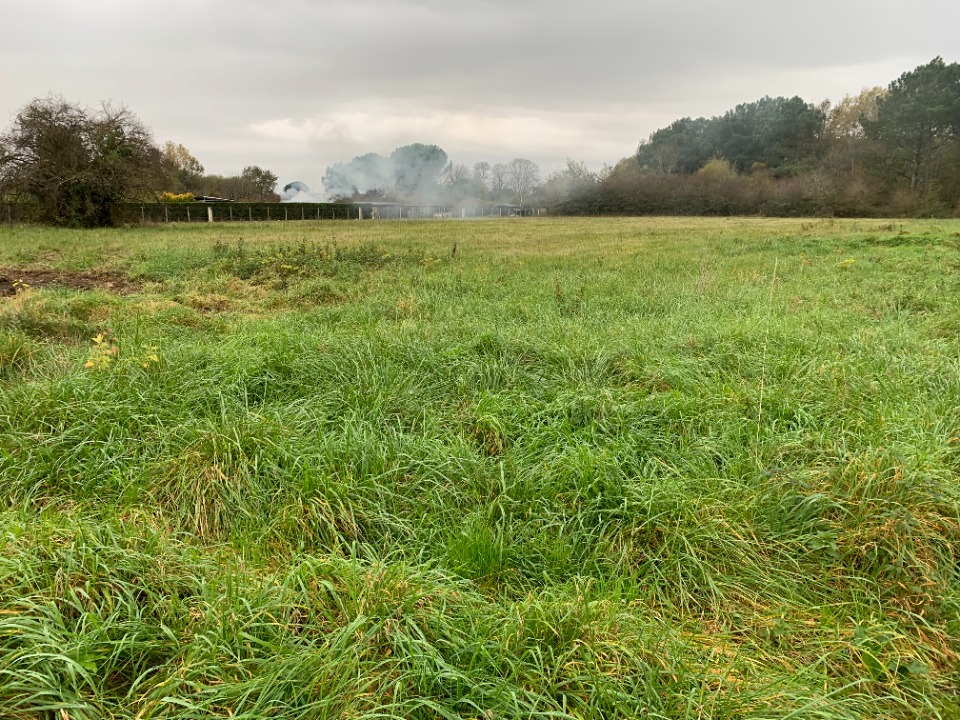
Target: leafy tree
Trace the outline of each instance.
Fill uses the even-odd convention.
[[[331,198],[340,199],[351,195],[357,191],[357,188],[351,183],[351,179],[346,169],[346,165],[342,162],[337,162],[327,167],[322,178],[322,183],[326,192]]]
[[[824,111],[798,98],[765,97],[752,103],[741,104],[721,116],[710,118],[683,118],[654,133],[638,146],[637,157],[639,164],[657,173],[694,173],[714,157],[725,157],[742,173],[758,162],[780,174],[789,174],[814,159],[824,120]]]
[[[788,174],[814,157],[825,118],[823,111],[798,97],[765,97],[755,102],[740,104],[716,121],[716,155],[721,155],[731,161],[741,173],[759,161],[782,174]]]
[[[262,201],[266,197],[274,195],[278,179],[277,175],[258,166],[246,166],[241,173],[241,178],[252,186],[257,197],[257,199]]]
[[[865,136],[863,122],[876,122],[879,102],[887,93],[886,89],[878,86],[864,89],[856,95],[847,95],[834,106],[825,108],[826,118],[823,135],[825,139],[845,140],[850,138],[861,139]]]
[[[716,151],[715,144],[709,136],[712,121],[702,118],[695,119],[681,118],[665,128],[655,131],[647,141],[642,141],[638,147],[637,158],[640,165],[660,174],[696,172]]]
[[[259,185],[255,177],[249,173],[237,175],[226,176],[215,174],[204,175],[193,192],[198,195],[202,195],[219,197],[242,201],[264,201],[273,202],[279,200],[279,196],[273,191],[276,181],[268,178]]]
[[[826,118],[822,139],[824,147],[823,159],[828,167],[836,172],[856,172],[866,148],[866,135],[863,123],[876,121],[879,101],[887,93],[883,87],[864,88],[858,95],[847,95],[833,107],[825,106]]]
[[[77,226],[102,226],[110,223],[110,204],[118,201],[142,198],[162,183],[163,170],[161,154],[147,128],[128,109],[105,104],[95,113],[55,95],[42,99],[35,99],[18,113],[11,128],[0,136],[0,195],[32,206],[38,220],[49,223]]]
[[[721,157],[713,157],[704,166],[697,171],[697,175],[711,181],[722,181],[728,179],[737,177],[737,170],[731,162]]]
[[[240,175],[226,176],[215,174],[204,174],[204,166],[182,145],[167,141],[162,151],[164,166],[169,181],[168,185],[181,193],[186,192],[196,195],[223,197],[237,200],[260,201],[278,199],[275,190],[278,178],[275,174],[258,166],[245,166]]]
[[[447,153],[438,146],[416,143],[397,148],[391,154],[389,158],[393,175],[394,186],[399,196],[411,199],[421,197],[426,190],[435,184],[438,176],[447,163]]]
[[[204,166],[181,144],[175,144],[170,141],[166,141],[162,153],[166,171],[171,180],[171,185],[175,190],[199,193],[204,173]]]
[[[911,192],[926,193],[940,172],[942,160],[951,153],[951,146],[960,141],[960,65],[953,63],[948,65],[938,56],[929,63],[903,74],[889,85],[887,94],[877,100],[877,114],[875,120],[864,119],[863,124],[867,137],[877,142],[879,146],[881,171],[897,178],[908,187]]]

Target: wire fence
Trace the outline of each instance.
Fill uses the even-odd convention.
[[[301,220],[346,219],[357,218],[357,213],[350,205],[339,203],[300,203],[294,204],[223,202],[219,203],[116,203],[111,206],[111,216],[113,225],[184,222],[259,222]]]
[[[166,223],[250,222],[369,219],[432,219],[498,217],[523,217],[547,215],[546,209],[501,205],[454,206],[432,205],[405,205],[392,203],[302,203],[192,202],[188,203],[113,203],[110,207],[110,220],[114,226]],[[22,203],[0,203],[0,223],[13,224],[27,223],[36,220],[34,207]]]

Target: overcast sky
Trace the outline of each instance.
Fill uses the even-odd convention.
[[[164,0],[0,0],[0,119],[4,128],[31,98],[54,93],[92,107],[105,100],[124,104],[151,128],[157,141],[182,142],[212,173],[235,174],[251,163],[275,171],[283,184],[298,178],[319,191],[325,166],[371,150],[385,155],[400,145],[419,142],[440,144],[454,162],[504,161],[519,155],[537,161],[545,176],[569,157],[599,167],[633,153],[639,140],[681,116],[714,115],[766,95],[799,95],[810,101],[839,98],[869,86],[882,85],[940,54],[948,63],[960,60],[960,1],[808,0],[801,2],[722,0],[549,0]]]

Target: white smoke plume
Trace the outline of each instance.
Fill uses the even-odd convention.
[[[354,196],[370,192],[400,200],[424,202],[435,193],[437,179],[447,163],[447,153],[438,146],[416,143],[396,148],[388,158],[371,152],[357,157],[347,163],[337,163],[327,168],[323,178],[324,189],[333,198]]]
[[[281,195],[281,202],[292,203],[317,203],[326,202],[326,199],[320,194],[312,191],[305,183],[298,181],[294,181],[284,186]]]

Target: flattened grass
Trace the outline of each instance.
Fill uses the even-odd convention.
[[[119,272],[138,283],[136,293],[34,286],[0,302],[0,709],[11,718],[387,717],[960,718],[960,481],[960,223],[716,219],[526,219],[458,222],[342,222],[169,227],[83,232],[29,228],[0,228],[0,267]]]

